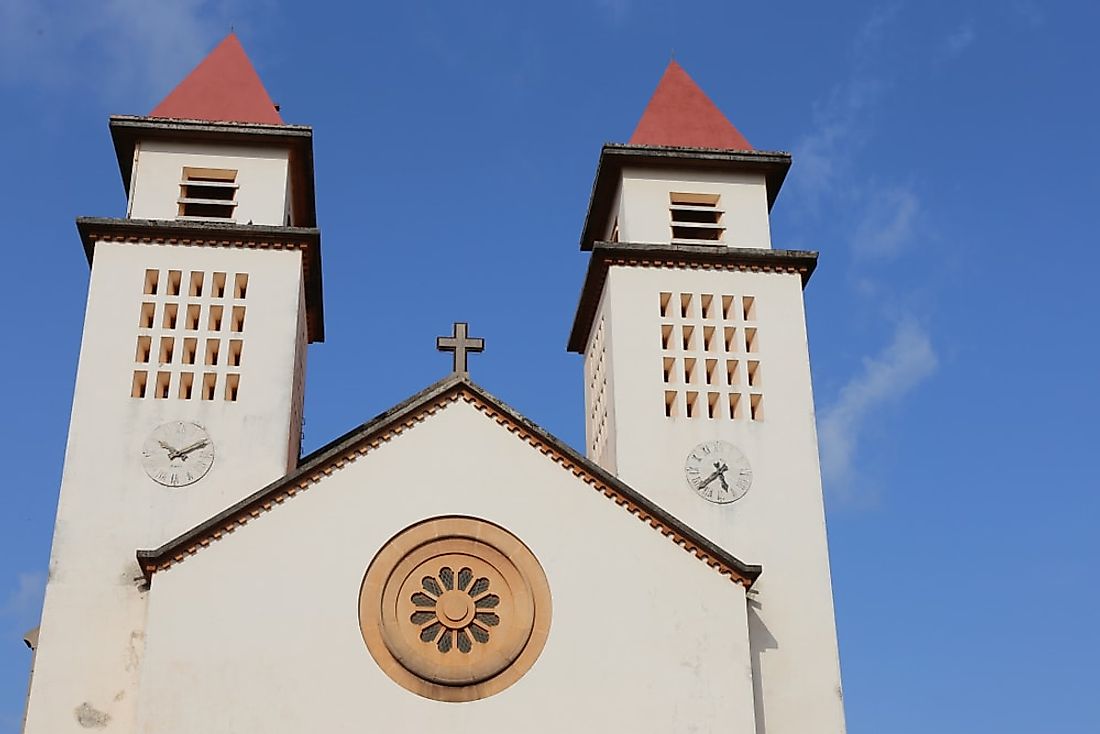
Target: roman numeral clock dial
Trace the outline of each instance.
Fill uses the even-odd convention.
[[[160,425],[151,432],[142,449],[142,467],[153,481],[168,487],[183,487],[196,482],[205,476],[212,466],[214,459],[214,447],[211,438],[203,427],[195,423],[180,421],[175,421]]]
[[[718,504],[732,503],[745,495],[751,486],[753,476],[751,467],[747,458],[736,446],[725,441],[717,440],[699,444],[689,452],[685,462],[685,477],[688,484],[699,496],[708,501]]]

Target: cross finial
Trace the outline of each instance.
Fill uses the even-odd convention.
[[[464,322],[454,322],[452,336],[448,337],[438,337],[436,345],[438,351],[453,352],[453,371],[458,374],[468,374],[467,357],[468,352],[482,352],[484,348],[484,338],[468,337],[468,324]]]

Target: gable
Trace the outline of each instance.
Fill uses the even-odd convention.
[[[650,731],[679,730],[688,722],[726,721],[751,732],[753,712],[744,586],[724,582],[709,566],[670,546],[668,540],[544,453],[521,441],[460,387],[430,413],[360,457],[332,470],[313,486],[157,574],[149,598],[142,708],[164,733],[206,730],[227,719],[240,729],[357,729],[381,724],[420,732],[438,725],[459,732],[492,730],[555,731],[568,728]],[[368,567],[394,536],[428,518],[456,515],[479,517],[507,529],[529,549],[544,569],[554,608],[545,649],[521,680],[493,696],[459,707],[426,700],[395,684],[371,657],[361,637],[359,603]],[[193,705],[186,705],[169,689],[183,684]]]
[[[761,567],[743,563],[519,414],[464,377],[452,375],[303,459],[297,471],[261,490],[154,551],[137,551],[138,561],[147,579],[207,547],[314,486],[419,424],[449,405],[460,401],[474,408],[581,481],[578,490],[586,486],[597,491],[736,583],[749,587],[761,573]],[[471,456],[480,455],[476,447],[470,446]]]

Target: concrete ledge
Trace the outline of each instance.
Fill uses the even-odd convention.
[[[324,317],[320,238],[320,231],[315,228],[228,224],[211,222],[80,217],[75,222],[90,266],[93,260],[95,244],[101,241],[142,244],[174,244],[200,246],[254,248],[259,249],[299,249],[303,251],[303,279],[305,283],[308,338],[310,342],[324,342]]]
[[[584,353],[609,268],[614,265],[625,266],[799,273],[804,287],[815,269],[818,256],[818,252],[700,245],[595,242],[593,248],[567,346],[570,352]]]

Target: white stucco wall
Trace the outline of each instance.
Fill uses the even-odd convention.
[[[836,733],[843,731],[843,711],[806,332],[799,275],[622,267],[610,268],[598,319],[603,317],[614,371],[613,394],[617,476],[746,562],[762,564],[765,572],[755,586],[750,615],[757,679],[758,717],[768,734]],[[693,418],[664,416],[664,390],[683,388],[682,372],[674,371],[670,385],[662,381],[662,357],[695,357],[700,365],[710,356],[697,337],[695,350],[661,351],[660,324],[700,323],[698,318],[681,319],[677,307],[665,318],[659,317],[660,292],[682,293],[755,296],[759,352],[748,356],[761,362],[764,421],[708,418],[704,408]],[[741,448],[750,460],[755,477],[749,494],[731,505],[713,504],[696,495],[685,482],[684,459],[694,446],[713,439],[724,439]],[[720,329],[729,322],[743,329],[745,321],[723,322],[720,315],[708,322]],[[697,385],[700,394],[724,388]]]
[[[130,218],[172,220],[177,219],[179,211],[180,184],[184,167],[205,167],[237,170],[237,206],[232,221],[239,224],[248,224],[281,226],[286,223],[289,190],[288,175],[289,152],[284,148],[259,146],[244,146],[159,140],[143,140],[136,147],[128,210]]]
[[[77,714],[85,705],[85,722],[107,715],[111,731],[131,731],[144,635],[145,595],[139,589],[135,550],[159,545],[286,472],[292,412],[295,352],[302,337],[297,328],[301,298],[301,256],[299,252],[181,246],[98,243],[95,252],[37,658],[26,731],[31,734],[84,731]],[[244,340],[238,401],[208,400],[178,398],[174,379],[170,399],[131,398],[131,382],[135,367],[158,371],[156,348],[150,365],[135,364],[139,314],[143,302],[245,304]],[[205,426],[215,445],[215,462],[204,480],[182,489],[155,484],[141,469],[142,444],[155,426],[174,420],[193,421]],[[214,272],[249,274],[245,300],[171,297],[164,294],[144,296],[145,269],[182,270],[185,280],[194,271]],[[182,314],[175,335],[196,337],[202,345],[209,334],[205,318],[197,332],[184,330]],[[200,378],[206,367],[183,368],[178,344],[170,370],[192,369]]]
[[[145,663],[142,673],[140,731],[167,734],[224,731],[302,732],[447,731],[456,734],[491,731],[552,732],[754,732],[745,596],[742,589],[467,404],[459,401],[179,564],[153,577]],[[548,643],[532,669],[515,685],[486,699],[460,705],[423,699],[392,682],[373,661],[362,640],[358,623],[358,596],[365,570],[379,548],[395,533],[423,519],[444,514],[474,515],[506,527],[529,546],[545,569],[554,602]]]
[[[730,247],[771,248],[765,178],[759,173],[676,171],[626,167],[622,173],[617,210],[612,210],[611,221],[618,217],[620,242],[667,243],[672,241],[669,193],[694,193],[717,194],[721,197],[719,207],[725,212],[722,221],[726,229],[722,244]]]

